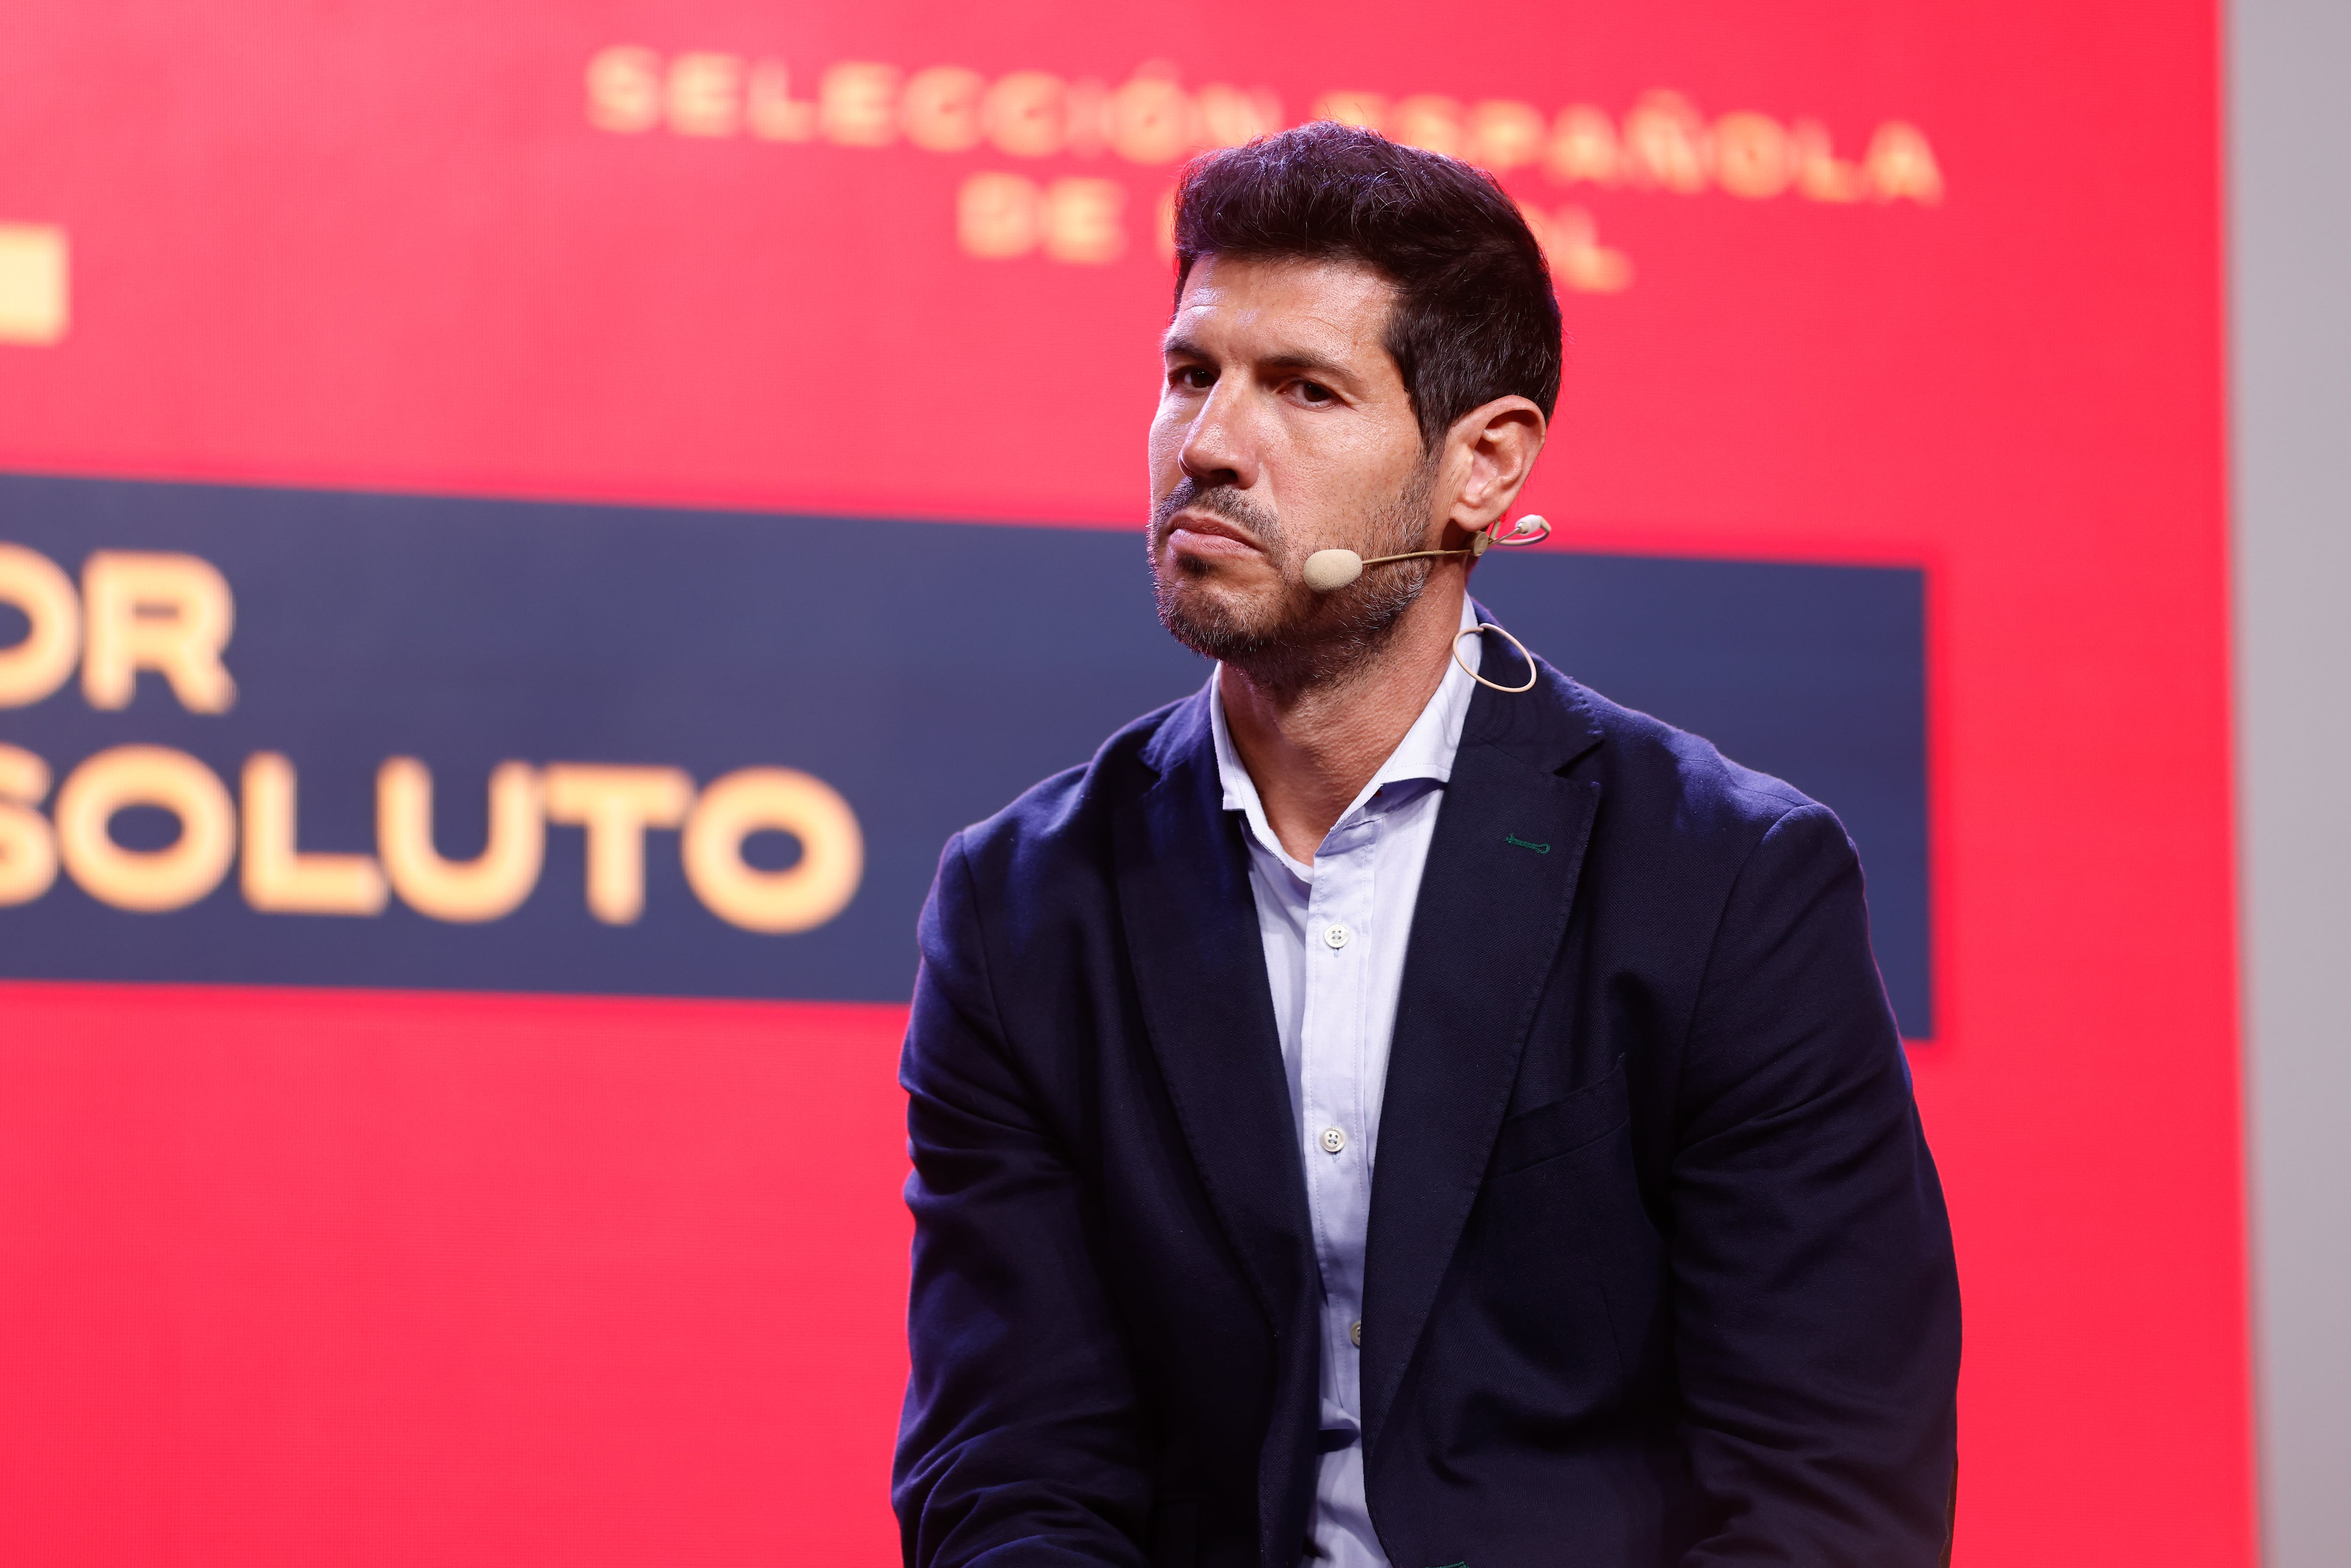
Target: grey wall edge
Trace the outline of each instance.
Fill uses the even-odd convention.
[[[2270,1568],[2338,1568],[2351,1562],[2351,1513],[2340,1496],[2351,1469],[2351,4],[2344,0],[2234,0],[2229,71],[2239,827],[2264,1555]]]

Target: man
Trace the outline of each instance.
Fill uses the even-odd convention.
[[[920,929],[923,962],[904,1057],[914,1173],[912,1362],[893,1492],[909,1563],[1524,1568],[1523,1564],[1928,1564],[1944,1556],[1953,1489],[1959,1298],[1945,1211],[1869,944],[1858,860],[1829,811],[1661,723],[1615,706],[1479,628],[1464,545],[1507,518],[1543,442],[1560,377],[1560,319],[1540,250],[1507,197],[1464,165],[1325,123],[1196,163],[1178,192],[1178,285],[1151,450],[1150,558],[1165,625],[1218,665],[1204,692],[1145,717],[947,846]],[[1374,559],[1353,584],[1318,595],[1302,563],[1327,548]]]

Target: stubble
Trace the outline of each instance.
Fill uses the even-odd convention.
[[[1146,538],[1159,617],[1171,636],[1197,653],[1236,667],[1254,684],[1286,694],[1343,682],[1374,660],[1389,644],[1403,616],[1423,592],[1433,563],[1426,559],[1371,568],[1353,584],[1327,594],[1308,590],[1292,570],[1280,519],[1229,486],[1200,486],[1186,476],[1158,504]],[[1283,591],[1273,603],[1239,605],[1205,591],[1210,566],[1180,559],[1165,567],[1164,541],[1176,512],[1187,508],[1209,513],[1246,529],[1283,573]],[[1368,557],[1414,550],[1424,536],[1436,465],[1424,462],[1399,494],[1370,514],[1363,554]]]

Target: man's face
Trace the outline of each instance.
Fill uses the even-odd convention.
[[[1322,596],[1303,586],[1302,563],[1315,550],[1343,546],[1367,557],[1422,548],[1437,530],[1420,430],[1403,381],[1382,340],[1396,297],[1392,284],[1356,263],[1209,257],[1196,264],[1163,342],[1165,373],[1149,444],[1155,515],[1148,540],[1162,617],[1173,633],[1197,652],[1248,666],[1270,662],[1296,678],[1345,664],[1378,644],[1426,580],[1426,561],[1376,569],[1351,587]]]

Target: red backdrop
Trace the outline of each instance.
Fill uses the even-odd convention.
[[[2244,1563],[2252,1560],[2229,851],[2214,12],[2203,4],[1632,5],[1477,16],[1421,7],[863,4],[786,12],[750,3],[1,5],[0,466],[26,472],[1132,527],[1167,282],[1156,214],[1181,147],[1326,104],[1489,161],[1552,236],[1573,342],[1555,439],[1530,499],[1579,548],[1926,568],[1937,1037],[1912,1058],[1956,1223],[1968,1301],[1959,1556],[1981,1563]],[[886,1561],[904,1248],[893,1008],[26,984],[0,992],[0,1511],[26,1563],[754,1562],[816,1549]]]

